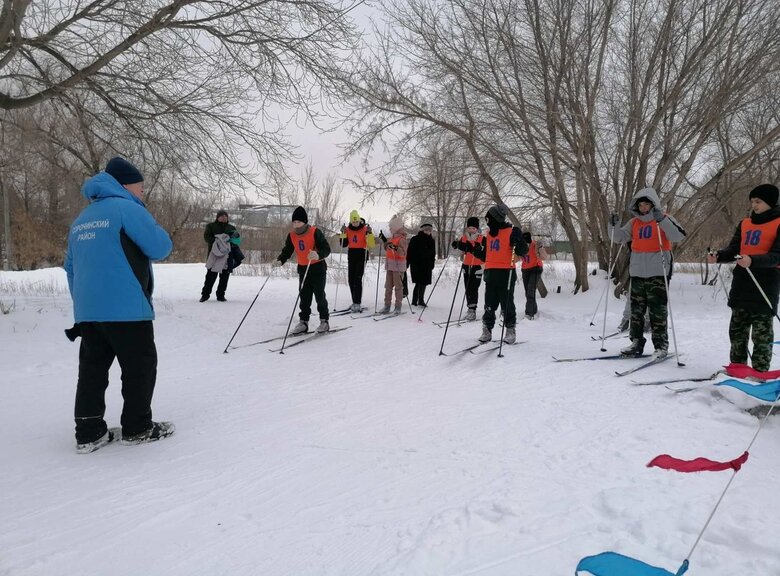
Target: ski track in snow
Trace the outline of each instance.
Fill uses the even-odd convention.
[[[421,323],[410,313],[381,324],[334,316],[330,325],[354,327],[273,355],[265,344],[221,353],[263,279],[233,275],[225,303],[197,301],[203,278],[203,265],[156,265],[158,370],[154,418],[175,421],[178,430],[171,439],[143,446],[110,445],[90,455],[74,454],[72,411],[79,349],[61,333],[73,322],[64,271],[59,269],[0,274],[0,301],[15,302],[15,311],[0,318],[3,465],[0,469],[0,576],[69,574],[90,575],[347,575],[548,576],[571,573],[581,557],[611,549],[675,572],[694,542],[732,472],[684,474],[646,468],[646,463],[661,452],[685,458],[731,459],[741,454],[756,431],[757,420],[743,411],[759,403],[736,391],[704,384],[690,393],[676,394],[662,386],[639,387],[613,375],[633,361],[553,363],[550,357],[599,355],[602,313],[588,326],[604,284],[602,272],[584,295],[567,295],[571,266],[553,261],[547,269],[548,297],[539,301],[539,320],[518,322],[518,339],[527,343],[488,354],[438,357],[443,331],[429,320],[445,321],[456,279],[445,272]],[[780,575],[780,501],[774,497],[780,472],[780,418],[771,417],[691,560],[691,576]],[[672,283],[673,307],[683,369],[670,362],[631,375],[639,381],[709,374],[728,361],[728,311],[719,287],[698,286],[696,275],[676,274]],[[295,295],[295,279],[270,280],[233,343],[238,346],[285,333]],[[444,352],[474,344],[480,323],[449,328]],[[121,410],[119,370],[114,366],[107,395],[107,422],[116,427]],[[610,298],[607,331],[618,324],[624,302]],[[372,310],[376,273],[368,266],[365,287],[366,304]],[[334,308],[348,303],[348,288],[341,285]],[[43,295],[18,288],[34,284],[49,286]],[[604,342],[611,354],[625,344],[622,338]],[[514,296],[522,319],[523,294]]]

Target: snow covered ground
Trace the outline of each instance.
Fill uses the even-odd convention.
[[[550,358],[598,354],[600,328],[588,325],[605,281],[601,273],[587,294],[571,295],[571,270],[566,263],[550,263],[546,279],[551,294],[540,302],[540,319],[518,323],[518,339],[527,342],[505,350],[504,359],[491,354],[438,357],[443,331],[430,322],[446,318],[458,269],[453,263],[444,276],[421,323],[411,313],[385,322],[332,318],[332,327],[352,325],[349,329],[274,355],[262,344],[221,353],[264,277],[233,276],[225,303],[197,301],[204,272],[203,265],[156,266],[156,332],[160,362],[154,405],[155,418],[175,421],[177,432],[171,439],[144,446],[111,445],[90,455],[75,455],[72,417],[78,350],[61,332],[73,319],[63,270],[0,274],[0,303],[14,310],[0,317],[0,437],[3,441],[0,474],[0,575],[161,575],[538,576],[571,575],[581,557],[612,549],[675,572],[692,545],[732,473],[682,474],[644,467],[656,454],[729,460],[742,454],[759,422],[743,410],[757,404],[734,390],[705,387],[680,395],[660,386],[639,387],[613,373],[632,361],[555,363]],[[772,416],[691,559],[690,576],[780,575],[780,417]],[[670,361],[634,375],[636,381],[710,374],[728,361],[728,311],[721,290],[700,285],[695,274],[676,274],[672,284],[674,320],[685,369]],[[289,277],[270,280],[233,344],[246,344],[284,333],[295,297],[295,281]],[[450,329],[444,351],[454,351],[476,341],[478,322]],[[108,425],[120,425],[119,370],[114,367],[108,399]],[[365,302],[374,305],[375,269],[367,269]],[[617,326],[623,302],[611,299],[607,327]],[[348,288],[339,286],[338,308],[348,304]],[[611,353],[627,340],[608,340]],[[516,301],[521,312],[525,298],[518,292]],[[328,285],[331,309],[336,288]]]

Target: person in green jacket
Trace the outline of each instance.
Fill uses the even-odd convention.
[[[235,227],[228,222],[228,213],[222,209],[217,212],[215,221],[206,225],[204,232],[204,239],[208,246],[207,258],[211,252],[215,241],[215,236],[222,234],[226,234],[231,237],[237,232]],[[230,269],[225,269],[220,273],[207,269],[206,275],[201,294],[200,302],[205,302],[210,298],[211,292],[217,277],[219,277],[219,282],[217,286],[216,293],[217,300],[221,302],[226,302],[225,295],[230,274]]]

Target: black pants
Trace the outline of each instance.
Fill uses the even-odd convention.
[[[415,284],[413,289],[412,298],[412,305],[425,305],[425,293],[427,285],[425,284]]]
[[[514,288],[517,278],[516,270],[512,269],[491,269],[485,271],[485,305],[483,319],[483,323],[488,329],[492,330],[495,324],[496,311],[500,305],[504,313],[504,324],[506,328],[513,328],[516,324],[516,310],[514,302]]]
[[[408,288],[408,283],[407,274],[405,271],[402,276],[403,296],[404,298],[408,296],[409,293]]]
[[[326,280],[326,265],[323,261],[309,266],[309,270],[304,283],[301,285],[306,270],[306,266],[298,266],[300,293],[300,308],[299,317],[301,321],[308,322],[311,315],[311,310],[312,296],[316,299],[320,320],[329,320],[329,310],[325,292]]]
[[[208,298],[212,291],[213,286],[218,276],[219,276],[219,282],[217,286],[216,293],[217,298],[220,299],[224,298],[228,282],[230,275],[230,271],[226,270],[220,273],[214,272],[210,270],[207,270],[203,288],[202,289],[202,296]]]
[[[366,259],[366,249],[348,249],[348,282],[350,289],[353,304],[361,304],[362,300],[363,274],[364,275]]]
[[[156,381],[157,357],[152,320],[132,322],[86,322],[80,324],[82,337],[79,354],[79,370],[75,406],[76,439],[79,444],[96,440],[106,432],[107,426],[104,419],[105,409],[105,392],[108,386],[109,369],[116,357],[121,368],[122,394],[124,400],[121,421],[123,435],[136,435],[152,427],[151,403]]]
[[[481,283],[483,272],[481,266],[473,266],[463,265],[463,279],[465,288],[467,307],[470,309],[476,310],[478,303],[478,293]]]
[[[536,267],[522,270],[522,276],[525,292],[526,299],[525,314],[529,316],[534,316],[537,314],[538,310],[536,299],[537,286],[543,270],[542,267]]]

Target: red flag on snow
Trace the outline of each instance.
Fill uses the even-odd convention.
[[[655,467],[682,472],[721,471],[731,469],[739,471],[741,467],[747,460],[749,455],[747,451],[738,458],[734,460],[725,462],[720,462],[701,457],[689,461],[676,458],[666,454],[658,456],[648,463],[646,467]]]
[[[724,367],[728,375],[737,378],[754,378],[762,380],[771,380],[780,378],[780,370],[761,372],[745,364],[732,363]]]

